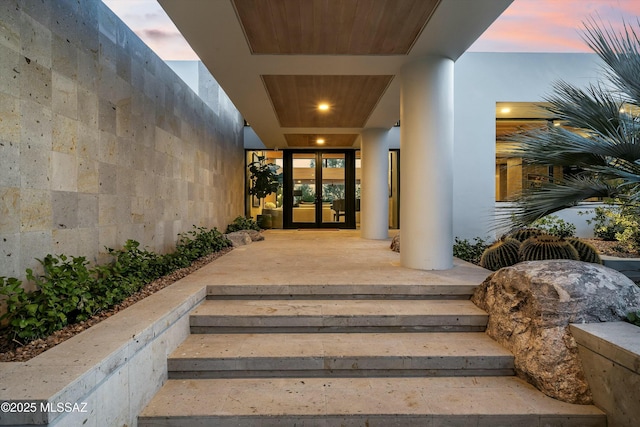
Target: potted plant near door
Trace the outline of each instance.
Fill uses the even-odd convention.
[[[273,163],[267,163],[265,156],[257,156],[255,161],[249,163],[249,168],[251,185],[249,190],[249,194],[254,196],[259,199],[261,206],[265,197],[269,195],[277,192],[282,182],[282,175],[279,171],[280,167]],[[271,228],[271,215],[264,214],[257,216],[257,223],[262,229]]]

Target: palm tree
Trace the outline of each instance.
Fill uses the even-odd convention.
[[[621,203],[625,206],[640,208],[640,41],[637,30],[625,23],[623,32],[617,33],[611,28],[589,20],[585,25],[583,38],[588,45],[603,61],[603,81],[581,89],[562,81],[555,84],[545,109],[561,122],[563,126],[550,125],[543,129],[528,131],[516,137],[517,146],[512,151],[514,157],[521,157],[525,163],[546,165],[575,166],[582,172],[523,191],[515,203],[515,208],[500,216],[502,226],[508,221],[515,227],[527,225],[539,218],[593,197],[601,197]],[[640,19],[636,25],[640,29]]]

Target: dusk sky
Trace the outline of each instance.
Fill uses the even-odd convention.
[[[512,4],[482,36],[469,51],[488,52],[589,52],[580,35],[583,21],[593,17],[611,25],[615,28],[620,28],[623,20],[637,27],[640,14],[640,0],[514,0]],[[103,0],[131,29],[164,60],[193,60],[197,57],[164,12],[156,0]],[[462,2],[483,0],[457,0]]]

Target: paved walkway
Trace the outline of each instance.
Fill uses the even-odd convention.
[[[276,285],[282,287],[288,286],[323,285],[331,286],[330,293],[340,293],[340,288],[350,285],[368,285],[368,289],[384,292],[384,288],[418,286],[415,291],[422,292],[429,288],[446,290],[448,294],[467,293],[487,277],[488,271],[467,262],[456,260],[453,269],[444,271],[423,271],[400,267],[400,254],[390,250],[390,240],[368,240],[360,238],[360,232],[356,230],[327,231],[305,230],[271,230],[265,232],[265,240],[235,249],[229,254],[195,273],[192,278],[213,286],[244,285],[269,286]],[[397,233],[392,231],[391,236]]]

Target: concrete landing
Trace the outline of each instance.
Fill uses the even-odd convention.
[[[189,280],[207,285],[209,295],[317,295],[391,295],[402,294],[418,296],[430,296],[445,295],[450,298],[460,294],[468,299],[474,288],[486,278],[489,272],[470,263],[456,260],[453,269],[444,271],[424,271],[401,267],[399,254],[389,249],[390,241],[361,239],[357,230],[320,231],[273,230],[265,232],[265,240],[235,249],[218,262],[213,263],[189,276]]]

